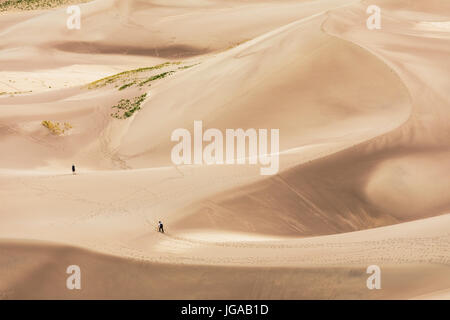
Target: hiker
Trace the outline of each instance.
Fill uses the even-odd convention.
[[[164,230],[163,225],[161,221],[159,221],[159,227],[158,231],[164,233]]]
[[[72,165],[72,169],[73,175],[77,174],[75,172],[75,165]]]

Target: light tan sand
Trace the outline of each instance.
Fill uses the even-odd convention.
[[[366,28],[368,2],[351,0],[281,1],[124,1],[99,0],[81,5],[83,18],[80,31],[67,31],[65,7],[46,11],[12,12],[0,14],[0,228],[0,298],[64,298],[371,299],[447,299],[450,286],[450,110],[450,37],[447,28],[450,10],[445,0],[424,1],[372,1],[382,8],[382,28],[373,32]],[[261,176],[257,165],[190,165],[175,167],[170,160],[171,132],[178,127],[192,129],[194,120],[202,120],[205,128],[276,128],[280,130],[280,172],[274,176]],[[111,117],[112,105],[144,93],[148,95],[140,110],[125,121]],[[83,288],[80,292],[65,289],[66,268],[73,263],[82,267]],[[366,268],[375,264],[382,268],[382,290],[368,290]],[[59,137],[40,124],[45,120],[70,124],[72,128]],[[169,71],[175,72],[141,87],[136,84],[119,91],[121,86]],[[161,65],[159,67],[93,82],[126,70]],[[165,222],[166,234],[155,232],[158,220]],[[74,177],[69,170],[76,163],[79,173]]]

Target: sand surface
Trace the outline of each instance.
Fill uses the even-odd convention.
[[[82,19],[81,30],[67,30],[65,6],[27,11],[11,10],[0,12],[0,299],[78,299],[107,298],[144,299],[449,299],[450,274],[450,6],[447,0],[379,0],[249,1],[193,0],[147,1],[97,0],[81,4]],[[256,165],[173,165],[171,132],[178,128],[192,129],[195,120],[202,120],[204,128],[275,128],[280,130],[279,173],[264,177]],[[121,99],[132,99],[146,94],[140,110],[124,120],[113,117],[114,107]],[[82,290],[66,289],[66,268],[74,263],[82,269]],[[382,270],[382,290],[368,290],[366,267],[377,264]],[[371,3],[381,7],[382,27],[378,30],[366,29],[367,8]],[[65,133],[55,134],[42,125],[43,121],[59,122]],[[167,233],[157,233],[157,221],[163,220]],[[77,175],[71,175],[71,164],[77,165]]]

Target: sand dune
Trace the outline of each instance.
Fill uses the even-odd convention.
[[[388,298],[403,299],[412,297],[422,299],[443,297],[448,286],[449,256],[442,257],[442,253],[448,252],[449,236],[448,231],[449,215],[394,226],[345,234],[296,240],[225,241],[213,242],[207,237],[202,240],[189,240],[182,237],[162,236],[159,247],[147,248],[136,248],[133,253],[122,244],[121,258],[66,246],[34,241],[2,241],[1,269],[7,281],[2,283],[1,291],[4,298],[65,298],[69,299],[90,298],[132,298],[139,299],[190,298],[207,299],[213,298],[268,299],[279,298],[302,299],[383,299]],[[81,291],[70,291],[65,288],[65,269],[74,262],[81,266],[83,281]],[[382,290],[366,290],[366,264],[378,263],[383,269]],[[146,256],[142,253],[153,253],[153,257]]]
[[[350,0],[282,1],[155,1],[98,0],[81,4],[83,17],[81,30],[67,30],[65,7],[34,11],[4,12],[0,15],[0,200],[0,298],[179,298],[260,299],[448,299],[450,264],[449,126],[450,78],[448,21],[450,9],[445,1],[372,1],[382,9],[382,29],[374,31],[366,28],[368,2]],[[194,120],[202,120],[204,128],[275,128],[280,130],[280,169],[275,176],[262,176],[256,165],[173,165],[171,133],[178,128],[193,129]],[[65,286],[65,270],[69,264],[79,264],[83,271],[83,290],[70,292]],[[366,289],[366,267],[379,264],[383,275],[383,290]],[[139,102],[139,108],[126,115],[116,106],[127,99]],[[166,235],[155,232],[158,220],[165,221]],[[69,167],[75,162],[79,174],[72,175]]]

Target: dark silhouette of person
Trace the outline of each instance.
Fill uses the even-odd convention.
[[[164,233],[163,223],[160,221],[159,222],[159,227],[158,231]]]
[[[76,168],[75,170],[75,165],[72,165],[72,171],[75,176],[75,172]]]

